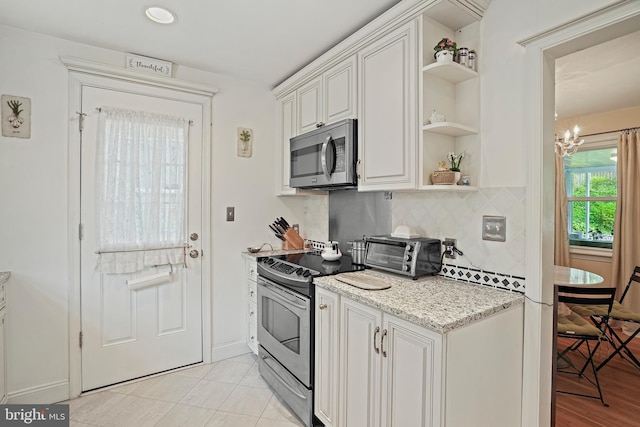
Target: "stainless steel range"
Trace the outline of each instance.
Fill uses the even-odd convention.
[[[262,258],[258,260],[258,315],[259,369],[261,375],[308,427],[314,426],[313,405],[314,326],[314,296],[313,277],[363,270],[364,266],[352,264],[350,256],[343,255],[338,261],[329,262],[323,259],[319,253],[308,252],[301,254],[293,254]]]

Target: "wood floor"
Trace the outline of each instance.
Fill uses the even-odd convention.
[[[593,399],[569,395],[561,393],[556,393],[556,427],[574,427],[591,426],[614,427],[640,427],[640,370],[617,355],[604,367],[597,373],[603,392],[604,400],[610,407],[603,406],[599,399]],[[597,394],[597,390],[584,379],[580,379],[576,376],[559,373],[556,378],[557,389],[587,394]],[[603,343],[595,358],[596,362],[604,360],[612,350],[607,343]],[[634,355],[640,359],[640,339],[635,339],[630,347]],[[575,352],[569,352],[568,358],[577,364],[585,360]],[[558,339],[558,348],[563,349],[572,341],[564,339]]]

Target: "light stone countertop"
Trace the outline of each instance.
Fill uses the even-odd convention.
[[[316,285],[352,299],[356,301],[394,315],[418,325],[443,334],[494,314],[513,306],[524,304],[524,296],[520,293],[494,289],[480,285],[475,285],[444,278],[440,276],[428,276],[413,280],[404,277],[366,269],[366,274],[387,280],[392,284],[391,288],[384,290],[364,290],[336,280],[336,276],[326,276],[313,279]]]
[[[0,271],[0,286],[7,282],[11,274],[11,272],[9,271]]]

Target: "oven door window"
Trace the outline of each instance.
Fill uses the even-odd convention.
[[[300,355],[300,326],[301,322],[300,317],[279,302],[269,298],[266,296],[262,296],[262,301],[261,310],[262,314],[261,319],[262,327],[275,339],[290,350]]]

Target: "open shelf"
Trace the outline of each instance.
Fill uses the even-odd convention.
[[[430,124],[423,125],[423,130],[426,131],[440,134],[450,136],[457,137],[476,134],[478,133],[477,129],[461,124],[454,122],[445,122],[447,121]]]
[[[437,77],[453,83],[458,83],[478,77],[478,72],[454,62],[446,63],[442,63],[436,62],[423,67],[423,72]]]

